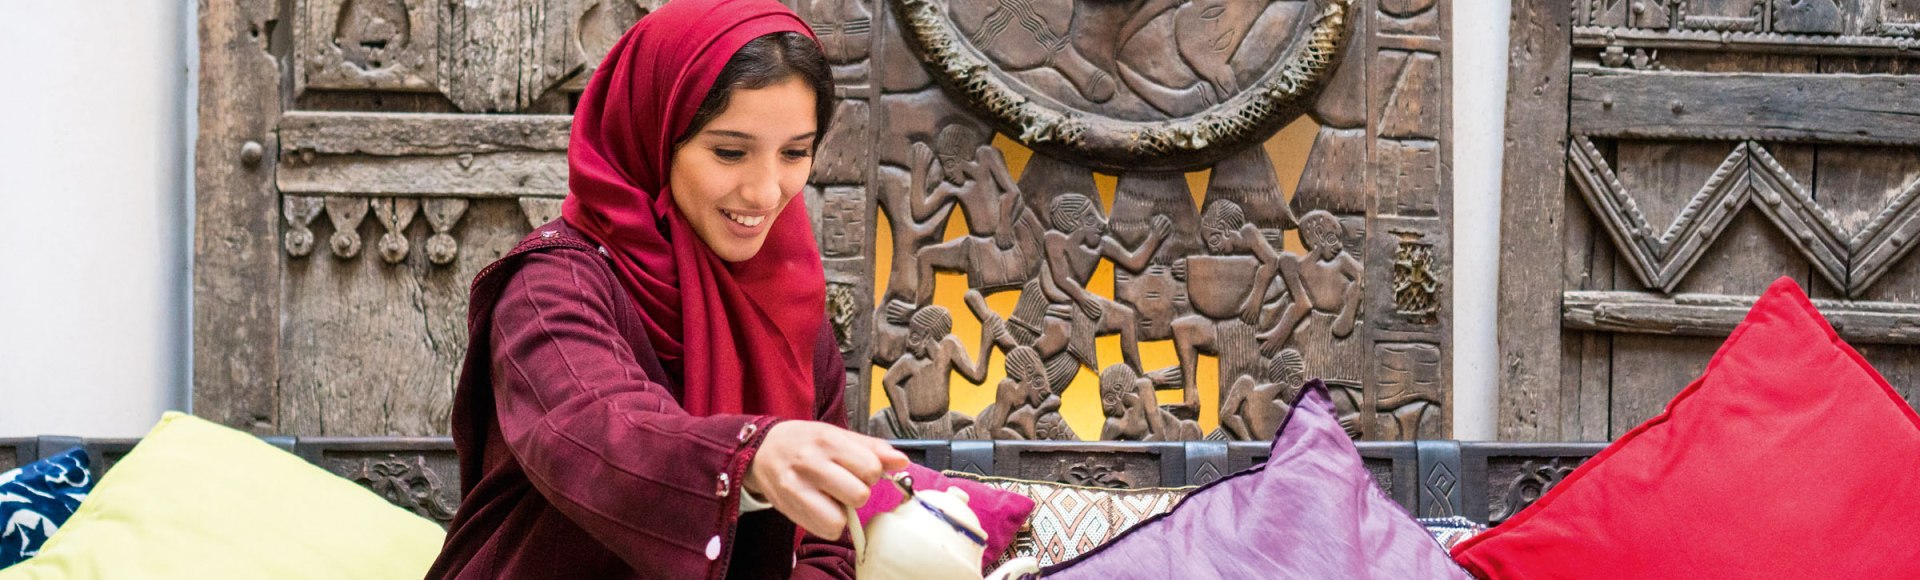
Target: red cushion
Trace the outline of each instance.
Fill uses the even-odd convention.
[[[1011,545],[1016,534],[1026,523],[1035,506],[1034,501],[1024,495],[995,488],[976,481],[960,478],[951,478],[917,464],[910,464],[905,471],[911,476],[913,489],[942,491],[952,488],[961,488],[968,496],[968,507],[975,512],[987,540],[982,563],[983,569],[998,560]],[[883,479],[871,487],[869,501],[856,511],[863,525],[876,515],[892,510],[905,498],[891,480]]]
[[[1481,578],[1920,578],[1920,418],[1861,356],[1839,338],[1793,281],[1782,277],[1765,293],[1712,359],[1704,375],[1681,392],[1662,413],[1620,438],[1511,520],[1454,548],[1455,560]]]

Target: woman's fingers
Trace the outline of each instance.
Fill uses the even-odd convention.
[[[816,422],[791,421],[777,424],[768,434],[750,468],[748,487],[773,499],[774,506],[796,524],[819,537],[839,538],[846,525],[844,506],[862,507],[869,498],[871,486],[888,472],[907,468],[907,456],[881,440]]]
[[[853,435],[835,442],[835,446],[829,450],[829,455],[834,462],[860,481],[870,486],[884,476],[884,465],[880,456],[869,441],[865,441],[863,436]]]
[[[876,438],[870,438],[870,444],[875,456],[879,459],[882,472],[891,472],[906,469],[910,462],[908,457],[903,453],[890,445],[884,440]]]
[[[846,525],[844,508],[838,503],[816,490],[805,486],[799,486],[788,491],[792,504],[781,512],[809,533],[821,538],[836,539],[840,538]]]
[[[836,462],[823,462],[822,464],[803,467],[801,471],[813,488],[825,494],[836,502],[857,508],[865,504],[870,494],[871,484],[865,482]]]

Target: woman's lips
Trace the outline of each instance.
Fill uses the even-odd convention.
[[[744,212],[737,212],[721,209],[719,211],[730,232],[742,238],[750,238],[757,237],[767,224],[769,215]]]

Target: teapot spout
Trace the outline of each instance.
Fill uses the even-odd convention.
[[[1021,575],[1032,574],[1037,574],[1040,570],[1036,559],[1031,557],[1020,557],[1008,561],[983,580],[1017,580]]]

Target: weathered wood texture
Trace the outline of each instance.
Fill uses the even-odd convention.
[[[289,112],[280,123],[282,163],[276,181],[281,192],[309,195],[422,196],[451,196],[474,199],[501,197],[562,197],[566,192],[566,149],[572,117],[560,115],[467,115],[378,113]]]
[[[1563,103],[1568,91],[1570,3],[1563,0],[1518,0],[1512,6],[1507,103],[1506,138],[1503,161],[1499,290],[1497,330],[1501,369],[1498,435],[1502,440],[1556,440],[1567,436],[1556,416],[1564,406],[1560,381],[1562,349],[1557,316],[1565,262],[1558,226],[1565,221],[1565,160],[1567,113]]]
[[[203,3],[200,13],[199,129],[195,159],[194,306],[194,409],[200,416],[261,434],[282,431],[276,406],[281,307],[279,288],[283,259],[278,227],[280,210],[273,188],[278,146],[273,129],[281,111],[279,55],[269,52],[280,17],[278,3],[265,0],[228,0]]]
[[[1920,48],[1920,37],[1909,35],[1854,35],[1824,36],[1797,34],[1749,33],[1732,33],[1698,30],[1664,30],[1587,26],[1576,26],[1573,30],[1574,44],[1579,47],[1597,47],[1618,46],[1656,50],[1726,51],[1781,54],[1908,57]],[[1856,12],[1849,21],[1860,22],[1859,16]],[[1628,3],[1615,3],[1622,7]]]
[[[577,50],[574,7],[581,3],[570,0],[502,0],[490,2],[446,2],[438,4],[440,24],[440,76],[444,93],[464,112],[515,112],[524,110],[580,66],[585,56]],[[422,13],[421,18],[432,18],[436,16]]]
[[[1597,68],[1577,69],[1572,76],[1569,102],[1572,133],[1588,136],[1639,139],[1749,139],[1762,141],[1873,145],[1920,145],[1920,80],[1894,75],[1722,73],[1643,71]]]
[[[278,126],[283,154],[355,154],[392,156],[415,155],[453,155],[524,151],[564,152],[567,148],[571,124],[571,115],[512,115],[416,114],[385,112],[330,112],[290,111],[281,117]]]
[[[315,236],[324,240],[344,231],[353,232],[365,248],[353,257],[322,251],[287,261],[282,301],[287,322],[281,327],[282,361],[280,372],[282,432],[309,435],[434,435],[446,433],[458,367],[467,345],[467,288],[476,272],[509,251],[530,227],[517,202],[485,199],[473,201],[455,230],[459,244],[449,264],[435,264],[428,250],[433,229],[422,219],[393,231],[378,219],[364,219],[347,227],[315,227]],[[390,231],[410,249],[392,264],[377,248]],[[333,198],[363,204],[393,203],[394,198]]]
[[[1820,146],[1815,168],[1814,189],[1821,193],[1820,202],[1834,214],[1834,219],[1844,227],[1857,229],[1878,220],[1895,201],[1910,196],[1913,189],[1920,186],[1920,157],[1912,148]],[[1920,402],[1920,355],[1914,347],[1903,344],[1856,344],[1859,351],[1911,405]],[[1920,304],[1920,257],[1911,252],[1898,256],[1872,285],[1846,298],[1865,302],[1907,305]],[[1821,59],[1821,73],[1911,75],[1920,71],[1920,61],[1909,58],[1855,57],[1829,57]],[[1809,291],[1815,299],[1843,297],[1838,289],[1817,285]],[[1843,337],[1854,327],[1842,324]]]
[[[1617,141],[1614,163],[1621,189],[1630,192],[1645,192],[1634,197],[1649,224],[1682,223],[1723,207],[1699,203],[1699,192],[1713,192],[1716,176],[1725,179],[1730,172],[1725,162],[1741,144],[1709,141]],[[1692,267],[1683,278],[1668,281],[1667,291],[1746,295],[1757,295],[1778,276],[1791,275],[1805,285],[1810,267],[1786,235],[1758,211],[1730,213],[1719,231],[1703,236]],[[1612,360],[1614,370],[1610,401],[1609,436],[1614,438],[1659,413],[1670,399],[1702,373],[1722,338],[1616,334]],[[1669,54],[1672,65],[1707,72],[1736,72],[1755,69],[1788,72],[1813,72],[1813,57],[1786,55]],[[1808,178],[1810,151],[1777,148],[1784,170],[1803,182]],[[1639,284],[1626,277],[1631,268],[1616,267],[1616,288],[1625,289]]]
[[[1451,2],[1398,4],[1377,2],[1367,28],[1367,62],[1369,152],[1367,234],[1362,252],[1366,275],[1364,317],[1369,322],[1362,406],[1375,412],[1361,424],[1365,437],[1381,440],[1441,439],[1452,436],[1452,399],[1451,317],[1441,315],[1452,305],[1452,224],[1451,151],[1451,52],[1439,49],[1451,35]]]
[[[1565,328],[1569,330],[1666,335],[1726,337],[1743,318],[1756,300],[1751,296],[1688,294],[1665,295],[1639,292],[1609,291],[1588,292],[1570,291],[1565,294],[1563,313]],[[1844,339],[1856,344],[1920,344],[1920,304],[1891,302],[1861,302],[1817,298],[1814,303]]]
[[[1502,312],[1503,326],[1560,336],[1559,400],[1540,402],[1538,383],[1511,379],[1503,385],[1502,436],[1539,439],[1616,437],[1654,414],[1698,373],[1759,292],[1778,276],[1790,276],[1807,288],[1844,337],[1888,364],[1892,376],[1908,376],[1916,322],[1914,297],[1905,288],[1912,241],[1920,231],[1920,172],[1911,166],[1912,120],[1900,112],[1918,93],[1903,75],[1914,66],[1902,48],[1912,41],[1903,9],[1875,0],[1861,3],[1753,3],[1757,11],[1721,10],[1739,3],[1626,6],[1630,3],[1572,3],[1570,51],[1574,58],[1555,71],[1569,82],[1565,124],[1528,123],[1529,110],[1510,108],[1509,140],[1536,139],[1514,124],[1532,125],[1532,134],[1566,135],[1564,175],[1544,184],[1563,198],[1565,220],[1542,224],[1504,215],[1503,279],[1547,268],[1562,272],[1562,285],[1549,310]],[[1552,256],[1515,247],[1516,235],[1560,240]],[[1514,182],[1540,178],[1514,170],[1510,149],[1507,197],[1514,200]],[[1541,433],[1538,424],[1558,424],[1560,433]],[[1543,416],[1535,424],[1507,411]]]

